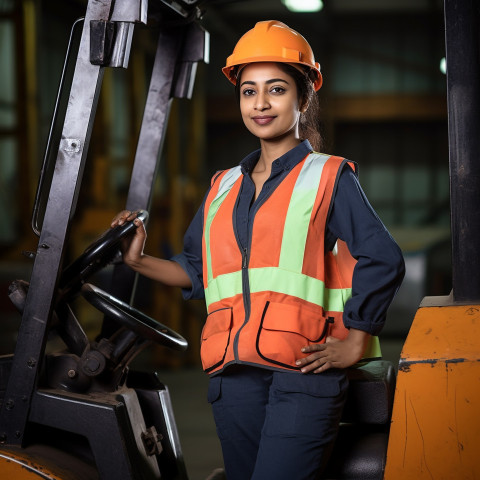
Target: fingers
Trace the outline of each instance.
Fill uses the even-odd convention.
[[[307,345],[303,347],[302,347],[301,351],[304,353],[308,353],[313,352],[323,351],[327,348],[325,344],[310,344],[312,345]]]
[[[358,342],[355,338],[351,339],[350,335],[344,340],[339,340],[329,336],[324,344],[313,344],[304,346],[300,351],[304,354],[311,354],[297,360],[296,364],[300,369],[302,373],[320,373],[330,368],[346,368],[355,364],[362,358],[363,352],[363,336],[362,342]]]
[[[313,352],[312,354],[300,359],[296,360],[296,365],[299,366],[302,373],[307,373],[311,372],[315,373],[319,373],[332,367],[331,361],[328,359],[329,354],[326,348],[325,344],[314,344],[303,347],[301,350],[304,353],[308,353]]]
[[[112,221],[111,226],[112,228],[118,225],[122,225],[127,221],[131,221],[137,218],[138,213],[139,212],[135,211],[124,210],[122,211],[116,215]],[[142,223],[140,219],[136,219],[134,223],[139,227]]]
[[[331,343],[340,342],[340,339],[337,338],[332,336],[327,336],[325,343]]]
[[[301,366],[301,373],[320,373],[334,366],[334,363],[325,356],[320,357],[316,357],[312,356],[307,357],[303,360],[297,361],[297,365]]]
[[[320,373],[332,368],[343,368],[349,365],[348,360],[349,354],[345,351],[346,343],[340,340],[331,338],[329,341],[323,344],[316,344],[306,345],[301,349],[302,353],[311,353],[308,356],[301,358],[296,361],[296,365],[299,366],[302,373]]]

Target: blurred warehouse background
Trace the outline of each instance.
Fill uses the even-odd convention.
[[[220,71],[238,38],[259,20],[279,19],[303,34],[312,45],[325,77],[320,95],[326,152],[347,157],[359,163],[360,180],[372,204],[405,253],[407,277],[389,313],[389,321],[383,333],[384,345],[397,344],[398,354],[419,303],[425,295],[447,295],[451,290],[449,215],[449,185],[447,131],[446,78],[441,69],[444,47],[443,1],[437,0],[324,0],[316,12],[293,12],[280,0],[218,0],[206,4],[202,23],[211,36],[210,64],[199,64],[192,100],[174,100],[151,212],[148,253],[167,257],[181,250],[183,233],[202,200],[211,176],[219,169],[235,165],[258,144],[243,127],[231,86]],[[0,354],[12,352],[20,317],[7,298],[8,284],[17,277],[28,280],[32,263],[23,252],[36,250],[37,240],[30,227],[34,198],[72,23],[85,12],[86,0],[0,0],[0,301],[1,317]],[[106,69],[79,204],[70,235],[66,263],[72,260],[108,227],[111,219],[124,205],[157,40],[152,28],[137,27],[128,69]],[[182,302],[181,293],[140,279],[136,303],[141,309],[182,333],[192,345],[185,355],[154,348],[144,354],[143,360],[164,368],[199,365],[199,338],[205,312],[202,301]],[[100,324],[99,314],[80,304],[76,307],[87,330],[94,336]]]

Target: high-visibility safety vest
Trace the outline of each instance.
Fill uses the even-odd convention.
[[[201,355],[204,370],[210,374],[217,373],[230,364],[238,363],[292,371],[299,370],[294,361],[303,356],[301,348],[308,344],[323,343],[328,335],[342,340],[349,334],[343,323],[342,316],[345,303],[351,296],[352,274],[356,262],[343,241],[338,240],[334,249],[325,253],[325,230],[337,180],[346,162],[344,158],[312,153],[294,167],[256,210],[248,246],[242,247],[237,240],[234,222],[235,206],[243,178],[239,166],[222,172],[215,179],[205,202],[203,244],[203,278],[208,315],[202,334]],[[378,337],[372,337],[364,358],[379,357]]]

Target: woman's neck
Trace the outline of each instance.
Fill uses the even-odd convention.
[[[261,139],[260,141],[261,145],[261,150],[260,157],[254,169],[257,173],[264,171],[270,171],[272,163],[277,159],[301,143],[300,139],[291,137],[282,142],[269,141]]]

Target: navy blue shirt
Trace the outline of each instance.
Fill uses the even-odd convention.
[[[345,240],[352,255],[357,261],[353,275],[352,296],[345,305],[343,319],[346,327],[362,330],[377,336],[385,322],[387,309],[403,279],[405,270],[403,257],[400,249],[374,211],[361,188],[356,175],[350,168],[345,168],[341,173],[334,196],[333,206],[327,224],[325,245],[332,249],[337,239]],[[300,144],[273,162],[270,176],[264,184],[258,198],[254,201],[255,187],[250,175],[260,155],[260,150],[251,153],[240,162],[243,176],[235,218],[239,234],[239,242],[244,247],[248,247],[248,240],[256,210],[263,201],[281,182],[292,168],[304,159],[306,155],[313,150],[308,140]],[[181,265],[191,279],[192,289],[183,289],[184,299],[204,298],[202,262],[202,247],[204,199],[201,207],[197,212],[185,234],[183,252],[171,259]]]

